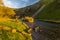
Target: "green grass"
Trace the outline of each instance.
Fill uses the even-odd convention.
[[[11,31],[1,30],[0,28],[0,40],[32,40],[32,37],[27,35],[28,36],[26,36],[21,33],[18,33],[23,31],[27,32],[28,30],[28,28],[26,28],[20,21],[12,20],[8,20],[10,21],[0,22],[0,26],[5,27],[9,27],[13,29],[15,29],[20,32],[12,33]],[[27,31],[25,31],[26,29]]]
[[[51,20],[52,22],[60,22],[60,4],[59,6],[60,2],[59,1],[55,1],[53,2],[48,5],[41,11],[39,15],[36,16],[37,19],[48,20],[48,21]],[[57,20],[58,21],[56,21],[56,20]]]

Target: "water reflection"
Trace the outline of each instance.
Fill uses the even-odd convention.
[[[5,6],[12,8],[20,8],[28,6],[33,4],[39,1],[40,0],[3,0]]]

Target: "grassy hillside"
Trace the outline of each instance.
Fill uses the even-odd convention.
[[[44,8],[40,13],[40,14],[37,15],[36,18],[42,20],[51,21],[49,20],[53,21],[60,22],[60,0],[56,0],[58,1],[53,1],[55,2],[51,3]]]

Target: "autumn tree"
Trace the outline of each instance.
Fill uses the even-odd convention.
[[[0,6],[0,16],[5,17],[6,16],[11,17],[15,15],[14,9],[3,6]]]
[[[6,16],[11,17],[15,15],[14,9],[12,8],[5,7],[5,6],[2,0],[0,0],[0,17],[5,17]]]

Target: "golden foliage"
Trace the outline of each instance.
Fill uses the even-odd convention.
[[[12,29],[12,33],[16,33],[16,29]]]
[[[30,17],[27,17],[27,15],[24,19],[31,23],[34,23],[34,18]]]
[[[9,20],[13,20],[11,19],[6,16],[4,17],[0,17],[0,22],[3,22]]]
[[[24,35],[26,35],[28,34],[24,31],[22,31],[23,36]]]
[[[32,36],[32,34],[28,34],[28,36]]]
[[[13,17],[15,14],[14,9],[9,8],[4,6],[0,6],[0,22],[5,22],[3,21],[11,20],[10,17]]]
[[[15,14],[14,9],[9,8],[4,6],[0,6],[0,16],[14,16]]]
[[[3,30],[11,31],[11,28],[9,27],[4,26],[0,26],[0,29]]]
[[[22,31],[22,34],[26,36],[30,36],[32,35],[24,31]]]
[[[28,31],[29,34],[32,30],[32,29],[31,27]]]
[[[22,24],[27,28],[28,28],[28,25],[25,23]]]
[[[8,27],[4,27],[1,29],[6,30],[10,30],[12,29]]]
[[[0,29],[2,29],[2,26],[0,26]]]

